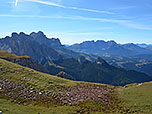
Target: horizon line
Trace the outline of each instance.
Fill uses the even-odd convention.
[[[34,31],[35,33],[42,32],[44,33],[44,36],[45,34],[48,39],[56,38],[54,39],[59,39],[62,45],[69,45],[80,44],[84,42],[88,42],[95,41],[93,42],[101,41],[108,42],[112,41],[116,42],[116,43],[121,45],[128,44],[133,44],[131,43],[136,44],[141,44],[152,45],[152,43],[146,42],[137,42],[139,41],[135,42],[137,41],[131,42],[124,42],[118,41],[114,39],[110,38],[110,39],[99,38],[93,39],[89,39],[83,40],[79,42],[74,42],[70,44],[71,43],[63,43],[61,39],[63,38],[55,37],[51,36],[53,37],[51,37],[43,32],[42,30],[38,30],[37,32]],[[9,36],[10,35],[0,36],[0,40],[1,39],[8,37],[6,36],[11,37],[12,33],[17,33],[19,35],[21,33],[26,33],[24,34],[29,35],[34,32],[27,32],[19,31],[21,32],[11,31],[13,32],[9,32],[7,33],[11,35]]]

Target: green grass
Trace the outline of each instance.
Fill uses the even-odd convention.
[[[29,68],[23,67],[19,65],[13,63],[0,59],[0,66],[4,68],[3,69],[0,73],[0,78],[3,78],[8,79],[8,80],[17,82],[22,83],[26,85],[27,84],[32,85],[37,88],[40,89],[47,89],[48,87],[57,88],[68,87],[72,86],[76,86],[77,84],[78,83],[65,79],[61,78],[47,74],[39,72],[36,71]]]
[[[77,107],[71,106],[51,106],[53,107],[37,106],[36,104],[36,106],[29,104],[31,105],[26,105],[13,103],[4,99],[0,99],[0,110],[4,112],[4,114],[63,114],[76,113],[76,111]]]
[[[28,104],[20,104],[14,103],[8,100],[4,99],[0,99],[0,111],[3,111],[4,114],[78,114],[78,111],[81,114],[122,114],[124,113],[112,112],[114,113],[108,113],[108,112],[106,113],[102,111],[91,111],[91,109],[88,109],[89,107],[87,103],[80,105],[84,107],[74,106],[51,106],[47,107],[49,106],[44,106]],[[92,103],[89,104],[92,109],[93,109],[94,104],[93,106]],[[95,109],[99,108],[96,105]],[[127,114],[125,112],[124,114]]]
[[[139,86],[137,84],[133,84],[131,87],[131,85],[126,88],[123,88],[119,90],[122,98],[123,98],[126,103],[127,104],[134,109],[137,110],[141,111],[141,113],[148,114],[152,114],[152,82],[147,82],[149,83],[144,83],[143,85]]]

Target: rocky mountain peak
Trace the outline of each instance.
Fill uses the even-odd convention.
[[[19,34],[19,38],[21,38],[30,37],[28,35],[23,32],[20,32]]]
[[[17,37],[18,37],[18,34],[15,32],[14,31],[11,35],[12,38]]]
[[[34,32],[33,31],[30,35],[32,38],[34,40],[40,43],[40,44],[44,44],[50,47],[57,47],[61,46],[61,43],[59,39],[57,38],[50,38],[52,39],[48,38],[47,37],[42,31],[40,31],[36,33]]]
[[[44,38],[46,38],[46,35],[41,31],[40,30],[37,34],[37,36]]]
[[[96,43],[107,43],[103,40],[97,40]]]
[[[113,40],[111,40],[107,42],[108,44],[113,45],[119,45]]]
[[[29,35],[35,39],[44,39],[45,38],[46,40],[46,35],[41,31],[37,32],[38,33],[34,32],[33,32]]]
[[[39,32],[36,34],[43,35],[45,34],[41,31],[37,31]]]
[[[32,32],[31,34],[30,32],[30,36],[33,36],[37,34],[36,32]]]
[[[27,35],[23,32],[20,32],[19,35]]]
[[[20,38],[18,39],[30,37],[28,35],[23,32],[20,32],[19,34],[15,32],[14,31],[11,35],[11,38],[15,39],[14,38],[16,39],[17,37],[17,39]]]

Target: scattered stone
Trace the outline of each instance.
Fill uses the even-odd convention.
[[[72,105],[80,103],[78,102],[83,102],[88,100],[92,100],[94,101],[98,100],[102,101],[101,100],[105,102],[110,102],[109,96],[108,93],[112,91],[112,89],[107,87],[101,86],[92,85],[82,86],[78,85],[80,86],[74,87],[72,87],[61,90],[60,95],[59,93],[59,98],[62,102],[63,101],[64,104],[69,104],[69,105],[73,104]]]
[[[143,83],[139,83],[136,87],[142,86]]]
[[[39,90],[35,88],[30,85],[26,86],[23,84],[22,84],[15,82],[9,81],[5,79],[1,79],[0,82],[0,88],[1,92],[3,95],[15,100],[32,101],[40,101],[44,103],[52,103],[52,100],[56,102],[57,103],[73,105],[77,104],[80,102],[84,102],[89,100],[96,101],[101,101],[105,103],[109,103],[112,102],[112,97],[108,94],[111,93],[113,89],[105,86],[98,86],[94,84],[86,85],[82,85],[80,84],[74,87],[64,88],[62,90],[50,91],[46,91],[43,89]]]

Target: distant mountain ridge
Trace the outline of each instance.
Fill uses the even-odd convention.
[[[141,54],[152,54],[152,50],[146,48],[140,47],[137,45],[132,43],[124,44],[118,44],[114,41],[109,41],[105,42],[104,40],[97,40],[96,42],[94,41],[86,41],[79,44],[75,44],[68,47],[68,48],[78,52],[83,52],[97,55],[99,56],[107,54],[116,56],[117,55],[125,56],[129,56]]]
[[[103,58],[110,64],[117,67],[126,69],[127,70],[135,70],[140,72],[144,72],[145,73],[152,76],[152,55],[152,46],[149,44],[137,44],[131,43],[123,44],[119,44],[114,41],[108,41],[106,42],[102,40],[97,40],[96,42],[94,41],[86,41],[79,44],[75,44],[68,47],[68,48],[79,52],[83,52],[93,54],[99,56]]]
[[[139,46],[133,43],[127,43],[129,44],[124,44],[122,45],[124,48],[134,52],[133,56],[134,55],[145,54],[152,54],[152,51],[146,48],[142,47]]]

